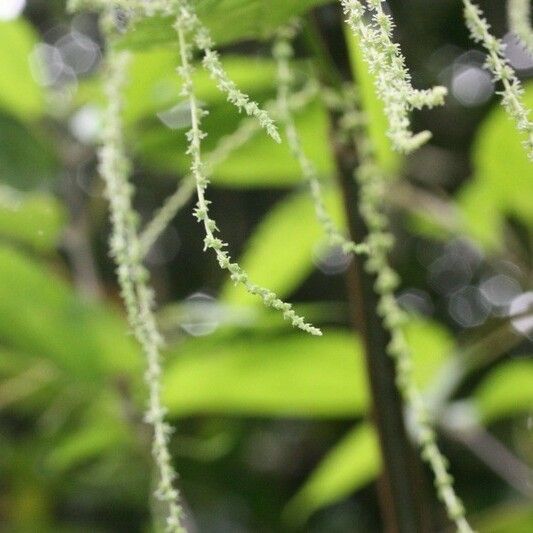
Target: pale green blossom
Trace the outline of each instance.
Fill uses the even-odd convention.
[[[500,39],[493,36],[490,31],[490,26],[484,17],[480,8],[469,0],[463,0],[465,20],[473,40],[482,44],[488,54],[485,66],[493,74],[495,82],[501,82],[504,89],[499,93],[502,97],[502,102],[509,115],[515,122],[518,130],[525,134],[526,139],[523,143],[529,158],[533,161],[533,122],[529,119],[530,112],[523,100],[523,89],[520,81],[505,56],[504,51],[505,46]]]
[[[426,143],[431,137],[430,131],[423,131],[415,134],[411,131],[410,112],[414,109],[429,108],[443,104],[447,91],[443,86],[421,91],[412,87],[410,74],[405,65],[405,61],[398,44],[391,41],[394,24],[392,17],[383,11],[383,0],[368,0],[366,8],[360,0],[341,0],[347,24],[356,35],[366,62],[375,79],[376,92],[383,102],[385,113],[389,121],[388,135],[395,150],[404,153],[410,153]]]
[[[531,17],[531,0],[508,0],[507,5],[508,18],[510,30],[517,36],[527,49],[533,56],[533,33]]]

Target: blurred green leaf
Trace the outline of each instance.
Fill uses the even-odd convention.
[[[70,284],[46,267],[27,256],[7,247],[0,247],[0,342],[8,348],[40,356],[47,359],[69,374],[69,379],[81,382],[94,379],[101,374],[108,375],[119,372],[131,372],[135,374],[140,371],[138,353],[133,339],[129,337],[126,323],[114,313],[96,304],[86,302],[72,291]]]
[[[279,145],[274,144],[271,139],[260,133],[242,147],[237,150],[223,163],[217,167],[214,173],[214,183],[234,187],[247,187],[254,186],[265,187],[288,186],[295,183],[301,183],[303,178],[301,170],[285,142]],[[321,102],[315,101],[303,110],[295,114],[295,120],[301,140],[304,151],[314,163],[319,175],[330,177],[334,172],[334,168],[329,147],[327,115]]]
[[[339,331],[327,331],[324,337],[316,339],[309,336],[292,333],[283,337],[237,337],[233,339],[215,338],[196,339],[188,342],[168,367],[165,374],[165,402],[171,414],[181,416],[196,413],[210,413],[273,416],[322,416],[339,417],[352,416],[365,410],[367,405],[366,383],[360,344],[350,333]]]
[[[483,533],[530,533],[533,529],[533,508],[529,502],[522,504],[507,504],[496,507],[483,514],[480,520],[479,518],[475,523],[477,530]]]
[[[196,4],[198,14],[204,23],[209,27],[216,42],[220,45],[246,39],[266,39],[272,36],[273,32],[282,24],[295,17],[304,13],[312,7],[330,2],[327,0],[271,0],[267,2],[260,0],[199,0]],[[172,26],[174,20],[170,17],[156,17],[144,20],[136,24],[134,29],[123,36],[118,43],[119,46],[136,49],[165,44],[176,45],[176,34]]]
[[[286,507],[285,512],[285,519],[289,524],[301,526],[314,512],[320,509],[345,498],[374,479],[381,470],[381,458],[377,436],[373,426],[368,423],[361,423],[346,435],[326,456],[315,469]]]
[[[138,50],[133,53],[129,69],[129,80],[125,93],[125,103],[124,117],[126,122],[130,124],[147,119],[157,119],[156,114],[173,107],[184,97],[180,96],[181,81],[176,71],[179,61],[176,51],[166,48],[155,48],[147,50]],[[272,60],[261,58],[251,58],[225,55],[222,61],[227,72],[241,89],[257,97],[266,91],[273,93],[272,79],[275,75],[275,66]],[[207,104],[226,102],[226,97],[216,87],[215,83],[203,68],[197,68],[194,77],[195,89],[200,101]],[[101,71],[99,76],[80,83],[76,99],[79,106],[93,101],[103,104],[104,100],[101,84],[105,72]],[[238,110],[234,112],[238,117]],[[177,134],[183,134],[183,130]]]
[[[473,147],[472,158],[474,173],[472,178],[462,189],[459,196],[459,202],[465,216],[468,229],[473,237],[488,248],[495,248],[502,244],[504,216],[514,215],[530,228],[533,221],[533,210],[530,205],[533,197],[533,166],[529,160],[521,144],[523,140],[522,135],[517,132],[514,123],[508,117],[503,107],[497,104],[480,127]],[[524,99],[527,106],[533,107],[533,84],[529,84],[526,89]]]
[[[171,130],[163,126],[155,115],[174,107],[179,100],[179,82],[174,74],[171,79],[160,78],[157,84],[150,84],[151,74],[145,79],[147,69],[143,66],[137,75],[134,68],[134,82],[130,87],[129,101],[138,103],[129,106],[127,114],[131,120],[144,117],[148,120],[138,124],[138,140],[136,148],[144,164],[158,171],[174,174],[187,172],[190,165],[186,150],[185,128]],[[302,181],[301,171],[285,143],[277,145],[260,130],[242,147],[237,149],[221,164],[216,167],[213,177],[213,184],[234,187],[285,187]],[[227,105],[225,96],[218,91],[205,72],[199,70],[196,79],[199,99],[209,108],[209,114],[204,121],[204,128],[209,134],[204,144],[206,152],[214,148],[218,140],[238,128],[244,116],[231,106]],[[328,176],[334,171],[330,151],[323,148],[328,145],[327,117],[322,105],[316,101],[294,115],[305,149],[322,175]],[[268,96],[272,97],[274,88],[272,82],[275,77],[275,66],[271,60],[229,57],[224,60],[225,68],[242,90],[250,94],[259,101],[264,101]],[[144,88],[144,94],[139,94],[136,87]],[[158,95],[157,103],[152,95]],[[175,70],[170,67],[167,72]]]
[[[179,108],[180,96],[180,81],[175,71],[177,64],[177,56],[175,50],[158,48],[134,52],[126,98],[125,120],[134,127],[135,149],[144,165],[161,173],[175,174],[188,172],[190,164],[186,151],[185,133],[188,123],[188,112]],[[223,163],[214,170],[213,184],[235,187],[267,187],[288,186],[302,181],[301,172],[286,144],[277,145],[260,130],[244,147],[238,149]],[[237,129],[245,115],[228,105],[224,94],[219,91],[204,69],[197,69],[195,76],[195,85],[199,99],[209,110],[209,114],[204,120],[204,128],[209,134],[204,143],[205,152],[213,149],[219,139]],[[323,148],[329,144],[327,116],[322,104],[317,100],[298,113],[295,117],[304,148],[314,162],[320,174],[329,175],[334,171],[330,151]],[[223,62],[228,73],[241,89],[260,102],[274,96],[276,68],[271,59],[225,56]],[[91,80],[80,85],[77,100],[80,105],[90,102],[103,102],[99,80]],[[158,115],[167,112],[177,114],[184,126],[171,130],[159,120]]]
[[[311,198],[308,194],[294,194],[281,201],[264,217],[247,243],[244,253],[239,262],[254,282],[268,287],[283,298],[295,290],[313,270],[313,251],[324,239],[324,232],[317,220]],[[242,288],[228,281],[222,292],[222,298],[229,303],[261,305],[259,300],[245,292]],[[340,201],[333,191],[327,191],[327,202],[330,212],[337,221],[341,215]]]
[[[0,185],[0,236],[16,242],[22,243],[32,247],[39,251],[52,251],[57,247],[65,220],[65,214],[62,204],[50,194],[38,192],[28,193],[22,193],[4,185]]]
[[[168,355],[172,358],[165,375],[165,402],[172,414],[178,416],[205,413],[275,416],[352,417],[365,412],[368,405],[367,382],[360,342],[349,332],[327,329],[323,337],[316,338],[292,332],[283,337],[273,336],[247,335],[228,337],[218,334],[209,337],[190,340],[175,352]],[[414,321],[408,325],[406,332],[415,359],[416,379],[425,385],[430,380],[429,369],[439,367],[447,358],[451,342],[448,334],[435,324]]]
[[[58,173],[58,163],[52,145],[43,138],[40,132],[30,129],[13,117],[0,113],[0,180],[18,189],[27,190],[41,186],[57,177]]]
[[[233,151],[231,155],[213,170],[213,184],[228,187],[246,188],[255,187],[267,188],[292,186],[296,183],[302,183],[301,171],[285,144],[277,145],[260,130],[245,145]],[[161,172],[173,174],[187,172],[191,163],[186,154],[186,143],[183,130],[171,131],[154,121],[150,124],[140,125],[136,149],[144,165]],[[311,104],[305,109],[295,114],[296,123],[306,152],[312,159],[321,175],[329,176],[334,172],[329,150],[322,149],[327,141],[326,116],[321,105],[316,102]],[[204,129],[210,133],[205,142],[205,153],[213,149],[219,139],[237,129],[243,117],[221,100],[208,104],[210,114],[204,121]]]
[[[498,366],[489,372],[474,392],[473,396],[474,402],[481,415],[483,422],[488,424],[505,417],[514,416],[530,412],[533,406],[533,359],[514,360]]]
[[[380,471],[381,458],[374,428],[368,422],[358,426],[350,432],[333,448],[305,482],[286,509],[288,522],[304,523],[316,510],[341,500],[371,481]],[[453,341],[449,333],[436,324],[428,322],[412,322],[406,332],[416,362],[415,369],[415,378],[419,386],[423,388],[429,384],[452,350]]]
[[[65,472],[97,458],[103,454],[116,452],[123,446],[132,446],[134,436],[124,417],[123,410],[115,395],[104,394],[94,398],[76,429],[72,429],[55,442],[46,459],[45,463],[46,467],[57,473]]]
[[[2,74],[0,78],[0,107],[22,119],[26,120],[38,118],[44,112],[44,95],[42,89],[33,78],[30,68],[29,58],[34,46],[38,41],[36,33],[28,22],[21,18],[13,21],[0,21],[0,65],[2,65]],[[4,124],[0,129],[4,129]]]
[[[437,375],[439,369],[449,360],[450,356],[454,350],[454,340],[450,332],[439,323],[431,321],[413,317],[405,329],[405,334],[411,350],[413,354],[414,363],[413,376],[417,385],[422,389],[431,384]]]

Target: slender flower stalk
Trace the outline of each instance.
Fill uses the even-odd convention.
[[[533,161],[533,122],[529,119],[530,112],[523,100],[523,88],[515,72],[504,55],[505,46],[500,39],[493,36],[490,31],[490,26],[484,17],[480,8],[469,0],[463,0],[465,21],[473,40],[482,44],[488,54],[485,66],[493,75],[495,81],[502,84],[503,90],[499,93],[502,97],[502,103],[510,117],[516,122],[517,129],[526,135],[526,139],[523,143],[529,158]]]
[[[178,0],[178,7],[179,12],[178,17],[182,19],[182,24],[186,25],[188,29],[192,34],[192,40],[197,48],[202,52],[203,56],[202,64],[216,84],[218,89],[226,95],[228,101],[240,111],[244,110],[247,115],[256,118],[263,129],[277,142],[281,141],[276,125],[267,112],[263,109],[245,93],[241,91],[227,73],[222,65],[218,52],[214,50],[215,44],[207,27],[199,19],[192,4],[189,0]]]
[[[340,0],[347,23],[358,38],[364,58],[374,76],[377,93],[383,102],[385,111],[389,121],[388,135],[395,150],[404,153],[410,153],[426,143],[431,137],[430,131],[423,131],[413,135],[409,115],[413,109],[430,108],[443,104],[447,91],[443,86],[421,91],[412,87],[410,74],[405,65],[405,60],[398,45],[391,40],[394,24],[393,18],[383,10],[383,0],[368,0],[367,8],[358,0]],[[366,18],[367,9],[371,17],[370,21]]]
[[[152,246],[167,227],[172,220],[194,195],[196,188],[193,176],[187,175],[180,183],[175,192],[166,199],[162,206],[148,223],[140,236],[143,256],[147,254]],[[216,167],[224,162],[237,150],[245,145],[262,129],[256,119],[252,117],[245,117],[241,121],[235,131],[221,138],[214,149],[205,155],[204,162],[206,174],[210,175]],[[309,82],[303,89],[292,95],[289,102],[291,109],[303,109],[317,95],[318,89],[316,82]],[[265,109],[274,117],[279,117],[279,108],[277,100],[272,100],[265,104]]]
[[[113,50],[113,44],[117,29],[115,17],[117,7],[122,9],[122,2],[118,0],[110,5],[100,0],[70,0],[68,7],[71,12],[81,8],[101,9],[101,26],[108,45],[106,58],[107,72],[104,85],[106,104],[100,149],[98,153],[99,171],[105,183],[105,194],[109,202],[112,231],[110,241],[111,252],[117,267],[117,275],[130,326],[145,355],[147,367],[144,377],[148,391],[148,404],[144,419],[152,428],[152,454],[157,474],[155,496],[165,507],[165,532],[170,533],[186,533],[182,525],[183,513],[178,501],[179,493],[173,484],[176,477],[167,443],[173,430],[165,421],[166,411],[161,402],[161,351],[163,343],[153,310],[154,300],[153,291],[149,285],[149,274],[142,262],[144,256],[138,234],[138,216],[132,205],[133,187],[130,181],[131,165],[126,153],[123,124],[124,93],[130,56],[129,52]],[[130,4],[124,3],[124,8],[130,8]]]
[[[195,37],[195,42],[199,49],[203,51],[204,55],[203,60],[203,65],[215,81],[219,90],[226,94],[228,101],[236,107],[240,111],[244,110],[248,116],[256,117],[260,125],[276,142],[280,143],[281,139],[274,121],[270,118],[269,114],[247,95],[241,91],[229,77],[223,67],[218,52],[213,50],[214,44],[206,27],[200,27]]]
[[[509,26],[510,30],[516,35],[527,49],[533,56],[533,31],[531,17],[531,4],[530,0],[508,0],[507,5],[507,11]]]
[[[170,223],[180,211],[183,207],[187,205],[193,196],[196,189],[194,179],[187,175],[181,182],[174,193],[170,195],[148,223],[140,235],[141,256],[144,257],[148,254],[155,243],[168,227]]]
[[[291,41],[295,35],[295,30],[291,25],[280,29],[273,47],[273,55],[277,65],[277,77],[278,89],[277,100],[280,119],[283,124],[289,148],[300,168],[304,179],[307,183],[311,194],[317,218],[324,230],[330,245],[335,246],[340,246],[345,253],[360,253],[366,250],[366,245],[359,245],[348,239],[340,232],[327,210],[325,203],[320,179],[316,167],[304,151],[301,141],[293,116],[290,103],[291,95],[291,88],[294,82],[291,64],[294,53]]]
[[[388,256],[394,244],[394,237],[388,229],[388,220],[384,212],[384,205],[387,186],[387,181],[376,160],[371,143],[366,131],[366,125],[361,120],[361,114],[350,99],[344,106],[344,119],[341,124],[346,129],[345,133],[353,138],[361,162],[354,175],[359,185],[360,195],[359,209],[368,228],[366,269],[376,275],[375,290],[379,297],[378,311],[391,338],[387,353],[395,360],[397,385],[404,401],[410,410],[416,438],[421,449],[422,458],[428,463],[434,475],[435,484],[439,498],[444,503],[448,516],[454,523],[459,533],[472,533],[472,529],[466,520],[464,507],[453,487],[453,479],[448,471],[448,462],[439,449],[422,394],[415,383],[410,349],[402,328],[409,318],[399,305],[394,295],[399,283],[399,277],[390,265]]]
[[[171,428],[165,421],[165,410],[161,402],[161,353],[162,339],[159,333],[153,311],[153,293],[148,284],[148,273],[142,264],[139,240],[137,234],[137,217],[132,206],[133,187],[129,181],[130,163],[125,153],[122,118],[123,94],[129,53],[110,51],[108,55],[108,71],[105,88],[107,103],[101,148],[99,154],[99,169],[106,186],[106,196],[110,205],[112,226],[111,251],[117,265],[117,274],[130,325],[146,356],[147,366],[145,378],[149,393],[148,407],[145,419],[153,428],[152,452],[156,467],[158,480],[155,495],[168,508],[166,530],[170,533],[185,532],[181,525],[182,511],[177,502],[179,495],[173,484],[175,476],[168,447]]]
[[[186,133],[189,144],[188,153],[191,158],[191,173],[195,180],[198,200],[195,210],[195,216],[199,222],[203,224],[205,230],[204,249],[210,249],[214,251],[221,268],[230,272],[231,278],[235,283],[240,284],[251,294],[259,296],[265,305],[273,308],[282,312],[284,318],[294,326],[314,335],[321,335],[321,331],[308,323],[294,311],[291,305],[282,301],[271,291],[257,285],[250,280],[248,274],[236,263],[232,261],[226,249],[227,243],[214,235],[218,230],[216,223],[209,214],[209,202],[205,195],[209,182],[201,152],[201,143],[207,134],[201,130],[201,121],[206,112],[200,108],[194,91],[193,78],[194,68],[192,62],[192,46],[189,38],[196,29],[186,6],[182,6],[175,23],[175,28],[178,36],[181,64],[178,70],[183,82],[181,95],[188,99],[191,115],[191,129]]]

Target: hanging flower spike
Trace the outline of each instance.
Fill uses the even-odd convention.
[[[117,274],[130,325],[146,356],[147,364],[145,379],[149,393],[148,405],[145,420],[153,429],[152,453],[158,476],[155,497],[167,506],[166,529],[167,533],[185,533],[181,525],[182,511],[177,502],[179,497],[178,491],[172,486],[175,475],[167,443],[172,430],[165,420],[165,410],[161,402],[161,349],[162,341],[153,311],[153,292],[147,284],[148,274],[141,261],[140,247],[137,235],[137,215],[133,209],[131,199],[134,189],[129,181],[130,163],[125,154],[121,113],[123,105],[123,90],[129,56],[127,52],[109,51],[107,57],[108,74],[106,78],[105,91],[107,102],[101,148],[99,152],[99,169],[106,186],[106,194],[111,210],[112,233],[110,241],[111,251],[117,266]]]
[[[448,472],[448,462],[437,446],[435,433],[432,428],[423,397],[414,379],[412,357],[402,328],[409,318],[398,304],[394,294],[398,285],[399,277],[389,264],[388,255],[394,243],[394,237],[387,229],[388,221],[383,209],[386,189],[386,180],[375,158],[372,144],[365,127],[358,121],[355,128],[350,127],[345,134],[351,134],[357,147],[360,163],[355,173],[355,178],[359,184],[360,198],[359,210],[368,228],[367,244],[368,248],[367,271],[373,273],[376,277],[375,289],[379,297],[378,311],[391,338],[387,349],[390,356],[394,359],[396,371],[396,382],[403,399],[412,412],[416,435],[421,451],[422,458],[428,463],[433,473],[438,496],[445,506],[448,516],[454,523],[459,533],[474,533],[466,519],[464,507],[453,487],[453,479]],[[351,101],[347,101],[345,110],[348,114],[357,113]],[[348,125],[353,124],[353,120],[344,120],[341,124]]]
[[[229,271],[234,282],[243,286],[249,293],[260,297],[266,306],[281,311],[285,320],[289,321],[293,326],[313,335],[322,335],[321,331],[308,323],[294,311],[291,305],[280,300],[275,293],[252,282],[247,274],[237,263],[233,262],[225,249],[228,245],[215,235],[218,230],[216,223],[209,215],[209,202],[204,196],[209,183],[201,153],[201,144],[206,135],[201,129],[201,121],[206,112],[200,108],[194,91],[193,78],[194,68],[192,64],[192,47],[189,38],[195,27],[190,11],[185,6],[180,12],[176,20],[175,27],[178,37],[180,51],[181,65],[178,70],[183,82],[181,95],[188,99],[190,108],[192,128],[187,132],[187,138],[189,145],[187,152],[191,158],[191,173],[195,180],[198,200],[194,213],[197,220],[203,224],[206,236],[204,240],[204,250],[210,249],[215,252],[219,265],[223,269]]]
[[[192,34],[192,40],[194,44],[203,54],[203,65],[215,82],[219,90],[226,95],[228,101],[240,111],[244,110],[247,115],[256,118],[263,129],[277,142],[281,142],[280,136],[274,123],[269,114],[247,95],[238,88],[236,84],[232,81],[222,65],[218,52],[214,50],[215,44],[211,37],[209,29],[201,22],[189,0],[178,0],[179,16]]]
[[[196,190],[194,178],[188,174],[181,182],[174,193],[167,198],[162,206],[146,226],[140,236],[143,257],[147,254],[152,246],[183,207],[189,202]],[[206,174],[210,175],[214,168],[226,161],[236,150],[242,147],[260,131],[261,127],[255,117],[244,117],[235,131],[222,137],[212,151],[206,154],[204,159]],[[290,96],[290,109],[300,109],[304,107],[316,96],[318,89],[316,82],[310,82],[300,91]],[[265,105],[265,109],[274,117],[279,117],[279,106],[277,100],[271,100]]]
[[[345,253],[360,253],[366,250],[366,245],[358,245],[344,237],[337,227],[327,210],[323,195],[322,186],[315,166],[303,149],[301,141],[292,113],[290,104],[291,94],[291,87],[294,81],[291,66],[291,61],[294,55],[291,41],[295,36],[296,30],[292,25],[279,29],[273,48],[273,54],[277,67],[277,80],[278,84],[277,99],[280,119],[283,124],[289,148],[301,171],[303,178],[307,182],[312,198],[317,218],[323,229],[328,241],[331,246],[340,246]]]
[[[428,463],[433,473],[438,496],[445,506],[448,516],[454,523],[459,533],[474,533],[465,517],[464,507],[453,487],[453,479],[448,472],[448,462],[439,449],[436,440],[425,405],[423,397],[414,380],[412,358],[409,346],[402,329],[408,318],[397,302],[395,294],[400,278],[390,265],[388,255],[394,243],[394,236],[388,231],[388,221],[383,208],[387,184],[386,179],[375,158],[372,144],[362,121],[351,119],[350,115],[360,116],[360,112],[353,108],[353,101],[351,97],[345,104],[346,119],[340,122],[345,129],[345,134],[350,135],[356,146],[360,161],[355,173],[355,178],[359,184],[360,198],[359,210],[368,228],[367,244],[368,248],[366,266],[367,271],[376,276],[375,290],[379,297],[378,311],[391,338],[388,348],[388,353],[395,361],[396,382],[403,399],[412,412],[416,438],[420,446],[422,458]]]
[[[376,91],[383,103],[385,112],[389,122],[388,135],[395,150],[407,154],[419,148],[431,138],[430,131],[423,131],[417,134],[412,134],[409,113],[414,109],[429,108],[443,104],[447,91],[445,87],[436,87],[432,89],[421,91],[414,89],[411,84],[411,77],[405,65],[405,60],[398,45],[392,41],[392,33],[394,26],[393,18],[383,11],[383,0],[368,0],[368,5],[366,9],[359,0],[341,0],[347,24],[357,36],[365,60],[375,79]],[[367,8],[371,14],[371,21],[364,20]]]
[[[508,0],[507,5],[507,10],[509,26],[510,29],[527,49],[532,56],[533,54],[533,31],[531,17],[531,7],[530,0]]]
[[[530,111],[523,102],[523,88],[514,70],[509,63],[504,54],[505,45],[490,33],[490,27],[480,8],[469,0],[463,0],[464,6],[464,15],[467,26],[474,41],[482,44],[488,54],[485,66],[493,75],[495,81],[503,83],[503,90],[499,93],[502,97],[502,102],[507,112],[516,123],[518,130],[526,135],[526,139],[523,143],[529,159],[533,161],[533,124],[529,118]]]

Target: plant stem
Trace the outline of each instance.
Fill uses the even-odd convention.
[[[348,291],[352,323],[364,342],[366,357],[366,363],[372,398],[372,415],[378,431],[383,463],[383,475],[379,487],[380,503],[386,531],[408,533],[428,531],[428,507],[424,505],[423,483],[421,477],[421,467],[418,455],[408,438],[404,420],[404,412],[400,395],[396,386],[394,362],[387,353],[390,336],[377,312],[378,298],[374,289],[376,277],[366,272],[364,268],[365,257],[355,256],[347,273]],[[351,237],[354,242],[364,242],[367,231],[358,210],[358,188],[353,178],[356,162],[355,152],[350,146],[339,146],[336,142],[335,153],[339,179]],[[335,117],[332,117],[332,125],[335,131]]]
[[[379,498],[383,521],[383,530],[392,533],[423,533],[431,531],[430,506],[432,499],[425,489],[420,459],[407,435],[401,398],[397,388],[394,362],[387,352],[390,336],[378,312],[378,296],[375,291],[376,276],[367,272],[364,267],[365,257],[355,256],[347,275],[351,322],[364,342],[368,375],[372,399],[372,416],[378,432],[383,463],[383,474],[378,486]],[[337,168],[337,173],[347,217],[349,231],[352,241],[358,243],[364,242],[369,233],[358,209],[360,192],[354,176],[358,163],[358,155],[353,142],[343,141],[334,133],[340,130],[340,115],[330,111],[330,121],[332,133],[332,147]],[[331,80],[331,66],[326,71],[319,65],[320,74],[325,85]],[[319,28],[318,33],[322,46],[328,46],[327,38]],[[312,19],[310,24],[317,24],[316,19]]]

